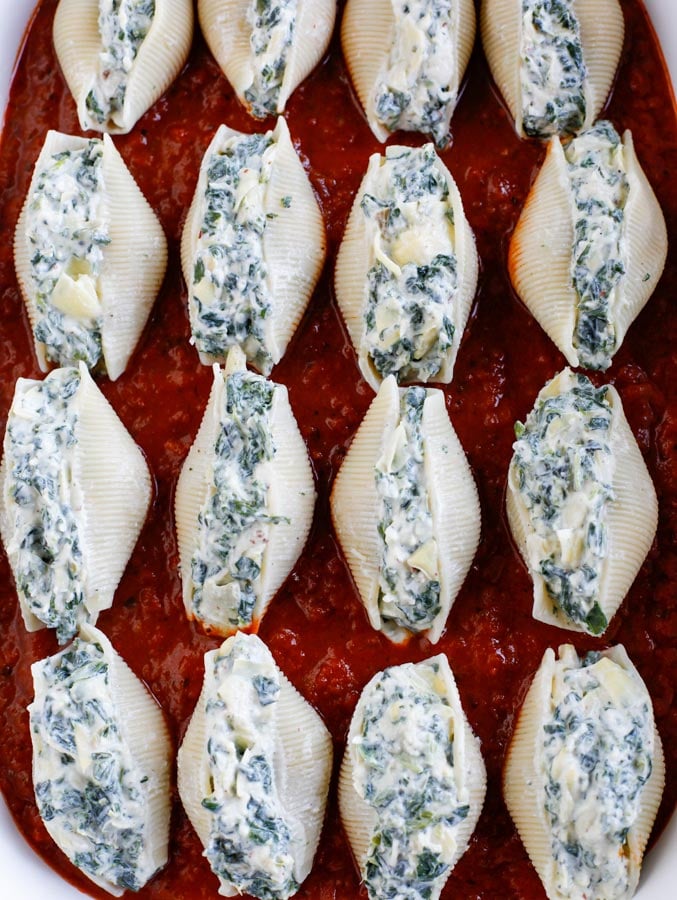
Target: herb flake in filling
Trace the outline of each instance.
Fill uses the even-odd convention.
[[[429,900],[450,867],[457,844],[454,833],[468,815],[469,807],[460,795],[459,776],[454,767],[454,718],[449,702],[432,687],[440,666],[433,662],[431,674],[423,673],[418,666],[410,664],[387,669],[367,686],[359,736],[356,740],[354,784],[359,794],[379,817],[372,837],[365,868],[365,882],[370,900],[392,897],[407,900]]]
[[[74,510],[77,503],[78,490],[73,481],[74,452],[78,419],[74,399],[82,380],[76,369],[58,369],[48,375],[46,379],[33,385],[17,399],[9,415],[5,445],[5,504],[12,523],[12,533],[8,550],[15,558],[14,571],[18,590],[31,613],[48,627],[55,628],[59,642],[64,643],[74,635],[80,623],[89,619],[85,603],[85,577],[81,538],[81,525]]]
[[[627,895],[629,850],[627,839],[628,831],[636,821],[642,791],[652,772],[653,726],[645,691],[640,691],[632,678],[614,662],[593,651],[573,667],[558,665],[553,683],[553,697],[549,716],[542,729],[542,756],[545,810],[550,825],[556,883],[561,896],[612,898]]]
[[[207,656],[206,689],[206,724],[208,760],[212,792],[201,803],[211,816],[210,839],[205,853],[214,873],[235,887],[238,893],[246,893],[263,900],[285,900],[297,891],[299,886],[293,874],[294,860],[291,851],[291,832],[278,796],[274,775],[275,725],[280,688],[279,674],[270,654],[260,641],[240,633],[233,639],[228,652],[217,651]]]
[[[360,205],[364,216],[373,223],[376,261],[367,274],[367,298],[364,315],[364,342],[369,359],[382,379],[393,373],[398,382],[435,379],[450,354],[455,334],[452,306],[458,289],[457,262],[453,246],[454,219],[447,180],[431,144],[418,149],[403,148],[387,154],[383,165],[368,178]]]
[[[382,555],[379,568],[379,611],[386,630],[400,627],[416,633],[430,628],[440,609],[440,591],[438,550],[434,533],[424,465],[425,450],[422,423],[426,391],[422,388],[408,388],[402,395],[400,421],[376,468],[375,476],[377,493],[380,499],[380,517],[378,529],[382,545]]]
[[[581,625],[589,632],[596,635],[604,631],[608,621],[598,602],[600,571],[608,553],[606,517],[607,504],[614,499],[612,484],[614,465],[609,442],[612,414],[605,386],[596,389],[584,375],[571,375],[571,385],[560,393],[540,398],[524,424],[517,422],[511,478],[520,493],[536,532],[530,541],[528,550],[532,567],[542,575],[547,593],[554,605],[573,623]]]
[[[574,11],[574,0],[522,0],[520,85],[521,83],[522,127],[528,137],[545,137],[555,134],[574,134],[582,128],[586,117],[586,96],[585,85],[587,74],[580,37],[580,27]]]
[[[266,323],[272,314],[272,301],[263,251],[263,236],[266,228],[265,195],[277,146],[271,132],[264,135],[255,134],[232,138],[224,150],[214,152],[208,163],[203,215],[194,264],[190,309],[192,334],[199,352],[214,358],[224,358],[231,347],[240,346],[249,361],[266,375],[271,371],[273,360],[266,339]]]
[[[456,90],[452,88],[456,54],[457,0],[391,0],[395,19],[394,41],[388,57],[387,66],[376,87],[375,108],[377,118],[391,132],[398,130],[419,131],[430,135],[439,147],[445,147],[450,141],[450,122],[456,102]]]
[[[622,245],[623,226],[629,186],[623,163],[623,148],[620,138],[610,122],[602,121],[572,141],[565,149],[574,220],[574,244],[571,275],[578,301],[573,343],[578,352],[580,364],[591,369],[607,369],[618,346],[613,314],[620,281],[625,273]]]
[[[128,78],[141,46],[151,28],[155,14],[155,0],[99,0],[98,28],[101,38],[102,49],[99,55],[97,77],[85,100],[86,109],[93,121],[103,126],[121,118],[123,114]]]
[[[267,499],[269,486],[261,476],[260,467],[274,458],[275,450],[270,430],[270,418],[275,386],[260,376],[245,371],[233,373],[227,377],[221,396],[220,424],[214,450],[212,480],[208,497],[200,511],[198,520],[199,544],[191,560],[193,591],[192,603],[196,616],[208,623],[219,624],[227,622],[236,629],[252,624],[255,605],[261,590],[261,571],[270,527],[284,520],[267,514]]]
[[[30,255],[30,273],[36,305],[35,339],[45,345],[46,358],[61,365],[72,365],[81,360],[91,369],[100,362],[102,355],[101,333],[102,311],[99,293],[99,281],[104,259],[104,248],[110,243],[103,194],[103,143],[98,140],[89,140],[82,149],[66,150],[53,154],[39,174],[28,202],[26,218],[26,233]]]
[[[262,119],[281,111],[278,107],[279,100],[296,26],[297,10],[297,0],[252,0],[247,12],[247,21],[251,27],[250,45],[252,52],[253,81],[243,94],[251,108],[252,115]]]
[[[35,665],[36,698],[29,710],[34,746],[35,793],[40,814],[44,821],[59,832],[59,845],[76,866],[91,876],[133,891],[138,891],[153,873],[149,871],[146,850],[146,788],[149,778],[137,765],[121,733],[110,678],[109,664],[100,645],[77,638],[68,649]]]

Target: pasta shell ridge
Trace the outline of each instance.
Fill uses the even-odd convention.
[[[177,786],[182,805],[204,848],[209,844],[211,823],[210,815],[202,804],[202,799],[210,794],[210,780],[205,749],[207,745],[207,727],[205,709],[207,698],[206,688],[204,684],[177,754]],[[205,666],[209,660],[218,650],[205,654]]]
[[[575,14],[579,23],[582,50],[587,73],[585,84],[588,101],[584,128],[589,128],[594,124],[605,104],[614,80],[623,45],[624,35],[624,19],[622,9],[618,0],[599,0],[599,2],[575,2]]]
[[[290,52],[278,103],[278,112],[283,112],[288,99],[294,91],[316,67],[326,52],[332,35],[336,16],[336,0],[298,0],[297,19],[293,42]]]
[[[521,133],[521,97],[519,63],[519,49],[521,38],[520,4],[510,0],[483,0],[481,8],[481,34],[484,51],[495,83],[510,112],[519,135]]]
[[[202,32],[213,55],[241,103],[245,103],[244,93],[253,81],[253,67],[251,63],[250,31],[246,18],[247,9],[250,5],[249,0],[198,0],[198,14]]]

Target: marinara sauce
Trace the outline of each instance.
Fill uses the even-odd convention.
[[[317,475],[318,500],[313,528],[303,555],[266,614],[259,630],[283,671],[323,717],[335,740],[335,775],[351,715],[363,685],[382,667],[447,653],[471,725],[480,738],[489,776],[486,804],[469,848],[454,870],[442,896],[476,900],[544,898],[544,892],[511,823],[501,795],[501,768],[521,700],[546,648],[571,641],[580,652],[622,642],[648,685],[667,758],[667,784],[658,826],[665,824],[677,797],[677,712],[672,704],[677,678],[677,317],[673,311],[677,258],[673,247],[659,288],[631,328],[609,371],[593,380],[615,384],[660,496],[660,523],[656,541],[621,609],[600,640],[533,621],[531,581],[512,544],[504,514],[504,495],[515,420],[525,418],[544,382],[566,365],[563,357],[512,292],[506,269],[507,243],[546,149],[540,142],[520,141],[491,81],[478,38],[462,97],[452,121],[453,145],[441,155],[458,184],[481,259],[479,288],[459,352],[453,383],[444,387],[449,414],[473,468],[482,506],[482,541],[468,577],[451,611],[445,635],[434,649],[424,637],[399,648],[371,629],[332,531],[328,506],[332,481],[374,393],[362,380],[333,296],[332,279],[336,252],[354,196],[372,153],[381,151],[354,98],[341,53],[337,29],[327,57],[291,97],[285,117],[323,209],[328,235],[328,261],[307,313],[272,379],[285,384]],[[149,323],[125,373],[114,383],[101,379],[101,388],[145,454],[155,479],[154,502],[111,609],[97,623],[162,704],[177,748],[201,689],[204,653],[221,642],[186,619],[181,597],[172,500],[178,474],[198,427],[213,377],[190,345],[186,289],[179,270],[179,238],[204,153],[219,123],[248,132],[274,126],[255,122],[243,110],[197,32],[188,65],[170,89],[116,146],[162,222],[170,244],[170,266]],[[0,151],[0,426],[4,428],[17,377],[41,377],[12,262],[13,231],[46,130],[80,133],[75,106],[58,67],[50,35],[56,0],[43,0],[29,32],[12,89]],[[0,558],[0,785],[20,830],[37,852],[74,885],[97,897],[108,897],[73,867],[51,841],[38,815],[33,793],[27,705],[32,698],[31,663],[58,650],[53,632],[26,633],[4,553]],[[663,208],[670,233],[677,234],[677,130],[671,90],[655,37],[640,0],[622,0],[626,23],[624,51],[611,101],[605,113],[619,131],[632,128],[638,155]],[[168,865],[138,895],[142,898],[204,898],[217,896],[217,883],[175,793]],[[324,830],[312,873],[296,896],[305,900],[350,900],[365,896],[338,815],[334,777]],[[420,144],[421,136],[399,133],[390,143]]]

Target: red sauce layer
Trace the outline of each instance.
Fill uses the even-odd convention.
[[[480,286],[459,354],[453,384],[445,388],[449,413],[475,473],[482,506],[482,540],[473,567],[450,615],[446,633],[435,649],[422,637],[399,649],[370,628],[331,529],[328,503],[332,480],[374,393],[362,380],[332,293],[334,259],[349,210],[370,154],[380,150],[355,102],[336,36],[325,60],[291,98],[285,118],[323,209],[329,236],[329,260],[309,309],[273,379],[285,384],[315,468],[319,496],[313,529],[305,552],[264,618],[260,632],[286,674],[323,716],[334,738],[337,764],[353,708],[365,682],[386,665],[419,660],[441,650],[448,655],[470,723],[481,739],[489,777],[486,805],[468,851],[453,872],[442,897],[484,900],[544,898],[542,887],[513,828],[501,796],[500,778],[504,755],[526,687],[546,648],[572,641],[580,651],[622,642],[648,684],[667,755],[668,782],[658,824],[664,824],[677,798],[677,711],[672,703],[677,681],[677,326],[671,286],[677,282],[677,256],[673,249],[657,292],[632,327],[604,380],[615,383],[659,493],[661,514],[657,539],[628,597],[601,641],[539,624],[531,618],[531,581],[511,542],[502,507],[515,420],[526,415],[542,385],[566,362],[513,293],[505,270],[508,240],[545,151],[541,144],[519,141],[491,80],[478,42],[453,122],[454,144],[442,155],[460,189],[481,258]],[[147,328],[125,374],[116,382],[101,381],[102,389],[145,454],[155,478],[154,503],[111,610],[101,614],[99,625],[160,701],[178,747],[202,685],[202,654],[220,643],[186,620],[181,598],[172,510],[174,486],[206,403],[212,376],[189,343],[186,291],[179,270],[179,237],[204,152],[220,122],[245,131],[256,130],[197,34],[189,63],[176,82],[127,136],[114,139],[129,168],[159,216],[170,243],[170,267]],[[50,28],[57,0],[44,0],[36,17],[15,78],[0,151],[0,427],[3,431],[17,376],[40,377],[12,262],[13,231],[47,128],[78,134],[76,111],[54,56]],[[0,785],[18,825],[35,850],[69,881],[96,897],[108,897],[70,865],[45,832],[34,802],[27,706],[32,698],[31,663],[58,650],[51,632],[25,633],[7,560],[0,554]],[[645,11],[638,0],[623,0],[627,34],[616,86],[606,114],[619,130],[632,128],[638,155],[663,207],[670,233],[677,234],[677,127],[666,75]],[[175,795],[168,866],[138,895],[142,898],[203,898],[216,896],[216,881]],[[334,779],[325,827],[313,871],[297,896],[306,900],[350,900],[364,896],[339,820]],[[393,142],[419,143],[418,137],[400,134]]]

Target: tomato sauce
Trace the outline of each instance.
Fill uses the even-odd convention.
[[[353,706],[367,680],[386,665],[419,660],[440,651],[448,655],[470,723],[481,740],[488,773],[487,802],[468,850],[453,872],[442,897],[484,900],[544,898],[542,887],[513,828],[501,795],[501,767],[523,695],[546,647],[572,641],[580,651],[623,642],[649,687],[667,756],[667,785],[658,823],[664,825],[677,799],[677,711],[672,702],[677,682],[677,317],[673,311],[677,256],[673,246],[659,288],[632,327],[604,380],[616,384],[661,500],[658,536],[627,598],[601,641],[533,621],[530,579],[511,541],[504,513],[504,494],[515,420],[526,415],[542,385],[565,365],[565,360],[512,292],[505,267],[509,238],[545,150],[540,143],[520,141],[490,79],[478,40],[453,123],[454,144],[442,155],[460,189],[481,259],[479,288],[459,354],[453,384],[444,388],[449,413],[472,466],[482,505],[482,541],[465,584],[451,612],[445,634],[435,649],[422,637],[399,649],[370,628],[332,530],[328,506],[332,481],[374,393],[362,380],[333,296],[334,258],[352,201],[371,154],[380,150],[353,96],[336,32],[328,56],[291,98],[286,115],[295,145],[307,168],[325,216],[329,247],[327,264],[308,311],[273,379],[286,385],[317,475],[318,501],[313,528],[304,553],[263,620],[260,631],[285,673],[322,715],[334,738],[337,770]],[[172,508],[176,479],[199,424],[213,377],[190,345],[186,291],[179,268],[179,238],[204,152],[220,122],[248,132],[261,128],[242,110],[198,32],[186,70],[129,134],[114,141],[161,221],[171,246],[168,273],[147,327],[126,372],[115,384],[103,379],[100,386],[145,454],[155,479],[154,502],[111,609],[97,623],[161,703],[178,747],[202,685],[202,654],[221,643],[187,620],[182,606]],[[11,249],[15,225],[47,128],[79,134],[74,103],[62,77],[52,47],[51,26],[56,0],[44,0],[33,23],[15,78],[0,149],[0,427],[3,431],[17,376],[40,377],[27,320],[15,278]],[[97,897],[108,897],[70,865],[48,836],[34,804],[27,705],[32,698],[31,663],[58,650],[52,632],[25,633],[7,560],[0,554],[0,785],[19,828],[36,851],[75,886]],[[615,89],[606,113],[619,130],[632,128],[639,157],[666,214],[669,232],[677,235],[677,127],[669,82],[646,14],[639,0],[623,0],[627,34]],[[168,864],[139,894],[140,898],[215,898],[217,884],[175,793]],[[334,777],[324,830],[312,873],[297,894],[304,900],[349,900],[365,897],[339,820]],[[421,143],[417,136],[399,135],[390,142]]]

